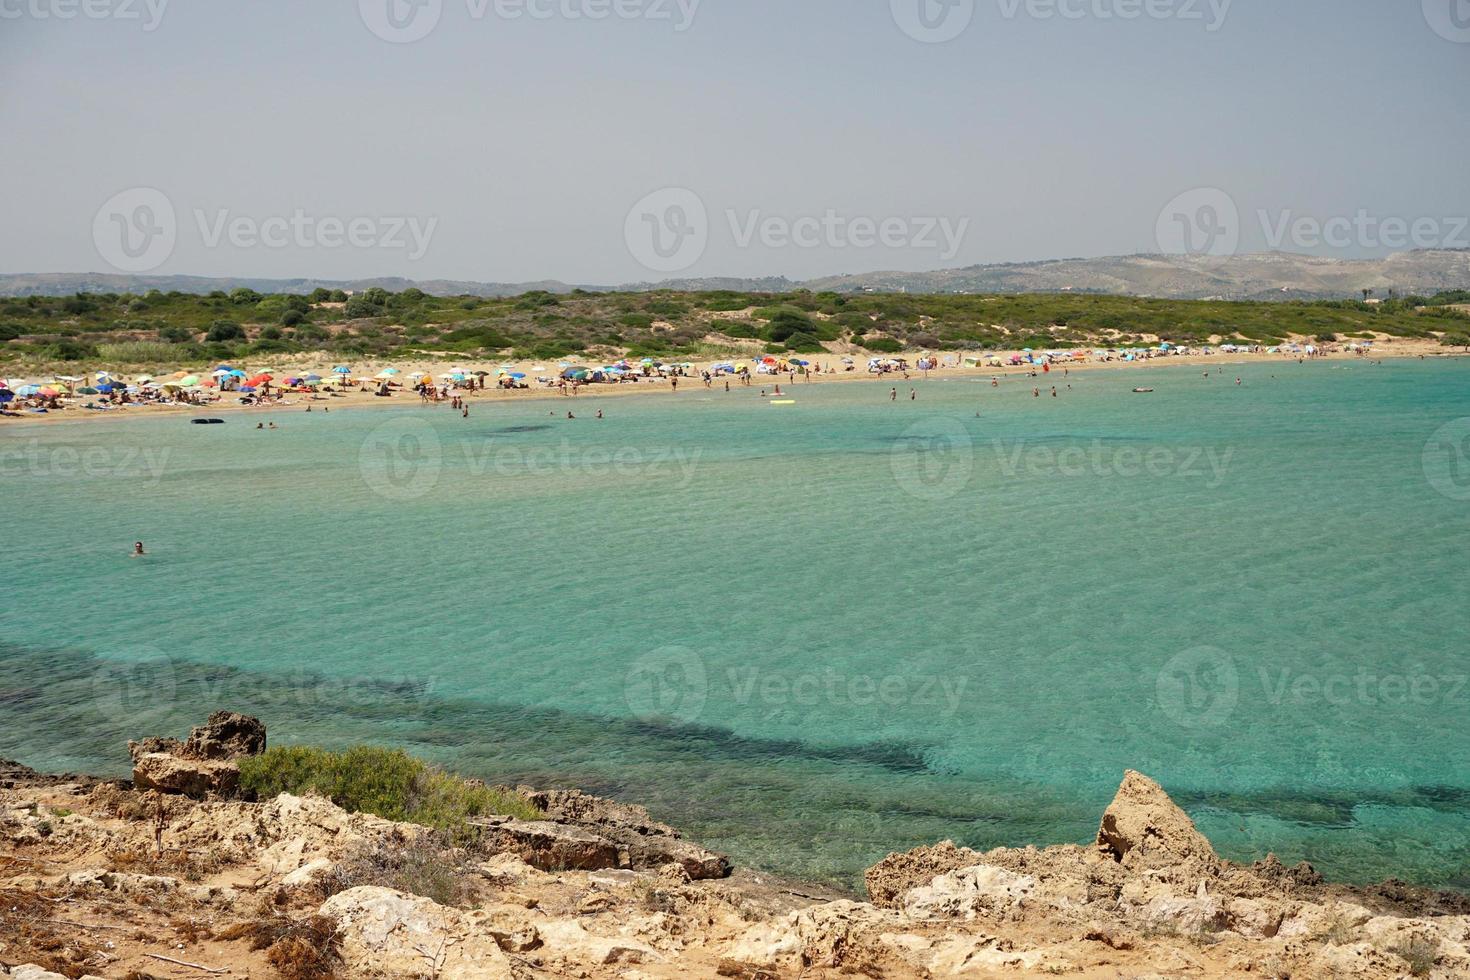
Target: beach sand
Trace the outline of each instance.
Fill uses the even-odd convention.
[[[869,381],[912,386],[928,380],[954,378],[1024,381],[1047,389],[1067,372],[1123,372],[1170,367],[1212,371],[1253,364],[1297,362],[1299,354],[1242,352],[1177,354],[1130,362],[1121,360],[1068,362],[1031,377],[1032,365],[963,367],[963,358],[976,356],[976,351],[927,351],[942,364],[952,361],[961,365],[922,372],[910,368],[909,373],[871,374],[865,368],[871,353],[859,351],[798,355],[829,372],[812,376],[811,384]],[[353,389],[319,395],[291,392],[284,402],[242,406],[232,392],[208,405],[133,405],[106,411],[88,411],[79,407],[91,398],[79,397],[62,411],[0,417],[0,429],[6,422],[58,424],[157,416],[163,414],[218,416],[227,413],[264,413],[326,408],[343,410],[420,406],[419,394],[410,389],[395,390],[389,398]],[[584,399],[646,395],[673,397],[705,388],[699,374],[707,366],[731,359],[726,357],[695,362],[694,377],[680,377],[677,392],[667,378],[585,386],[578,395],[563,395],[555,388],[533,383],[529,389],[456,390],[471,405],[520,400],[564,401],[579,405]],[[505,366],[530,378],[556,375],[555,363],[427,356],[408,360],[379,360],[353,363],[353,377],[370,377],[389,367],[399,369],[401,378],[425,371],[436,378],[455,369],[496,371]],[[1371,355],[1338,350],[1312,359],[1340,362],[1468,356],[1429,339],[1379,338]],[[329,378],[333,362],[307,360],[299,357],[250,362],[252,371],[268,371],[278,378],[313,372]],[[750,387],[771,389],[779,383],[788,395],[808,384],[798,375],[794,380],[784,375],[754,375]],[[713,380],[713,390],[721,390],[728,379],[733,389],[742,385],[727,375]],[[842,356],[853,357],[855,370],[845,371]],[[920,356],[916,351],[899,354],[912,364]],[[995,352],[1006,362],[1016,351]],[[161,368],[150,372],[159,377],[169,372]],[[571,358],[572,363],[593,363],[581,358]]]

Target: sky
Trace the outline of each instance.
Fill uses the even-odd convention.
[[[0,0],[0,272],[96,272],[341,279],[377,276],[612,284],[698,276],[815,276],[1145,252],[1252,252],[1272,248],[1352,259],[1413,247],[1470,247],[1470,0],[309,0]]]

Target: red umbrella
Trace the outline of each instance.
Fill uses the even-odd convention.
[[[259,387],[273,380],[273,376],[268,373],[263,373],[246,380],[245,385],[249,387]]]

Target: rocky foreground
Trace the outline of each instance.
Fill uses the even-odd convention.
[[[0,762],[0,971],[14,978],[283,977],[480,978],[816,977],[855,974],[880,977],[1071,975],[1081,977],[1470,977],[1470,898],[1389,883],[1368,889],[1328,885],[1307,864],[1288,869],[1271,857],[1250,867],[1225,862],[1157,784],[1137,772],[1127,773],[1093,844],[976,852],[947,842],[888,857],[867,872],[868,902],[833,897],[737,868],[650,818],[644,809],[565,791],[519,791],[545,814],[545,820],[485,819],[472,843],[456,847],[425,827],[342,810],[327,799],[287,795],[254,802],[226,798],[239,778],[231,759],[265,747],[249,718],[220,713],[187,740],[155,739],[133,744],[133,782],[40,774]]]

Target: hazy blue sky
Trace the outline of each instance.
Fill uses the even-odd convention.
[[[612,283],[686,275],[794,276],[1161,250],[1160,230],[1194,221],[1207,248],[1223,225],[1217,190],[1185,199],[1186,218],[1162,212],[1181,192],[1215,187],[1238,209],[1238,249],[1261,250],[1284,217],[1368,219],[1325,243],[1292,231],[1280,247],[1343,257],[1384,252],[1378,220],[1416,221],[1428,244],[1470,244],[1470,135],[1470,0],[1234,0],[990,0],[777,0],[498,0],[419,0],[266,0],[203,2],[144,0],[0,0],[1,272],[134,270],[209,275],[351,277],[373,275]],[[157,189],[175,212],[166,248],[119,254],[116,236],[156,234],[164,217],[132,188]],[[662,234],[693,230],[685,250],[649,251],[650,220]],[[390,43],[394,22],[428,34],[411,43]],[[688,195],[644,197],[671,186],[692,192],[707,217],[691,213]],[[298,229],[261,245],[250,229],[276,235],[299,210]],[[867,223],[888,225],[889,245],[870,245]],[[338,241],[352,219],[363,219],[356,246]],[[930,44],[923,23],[954,39]]]

